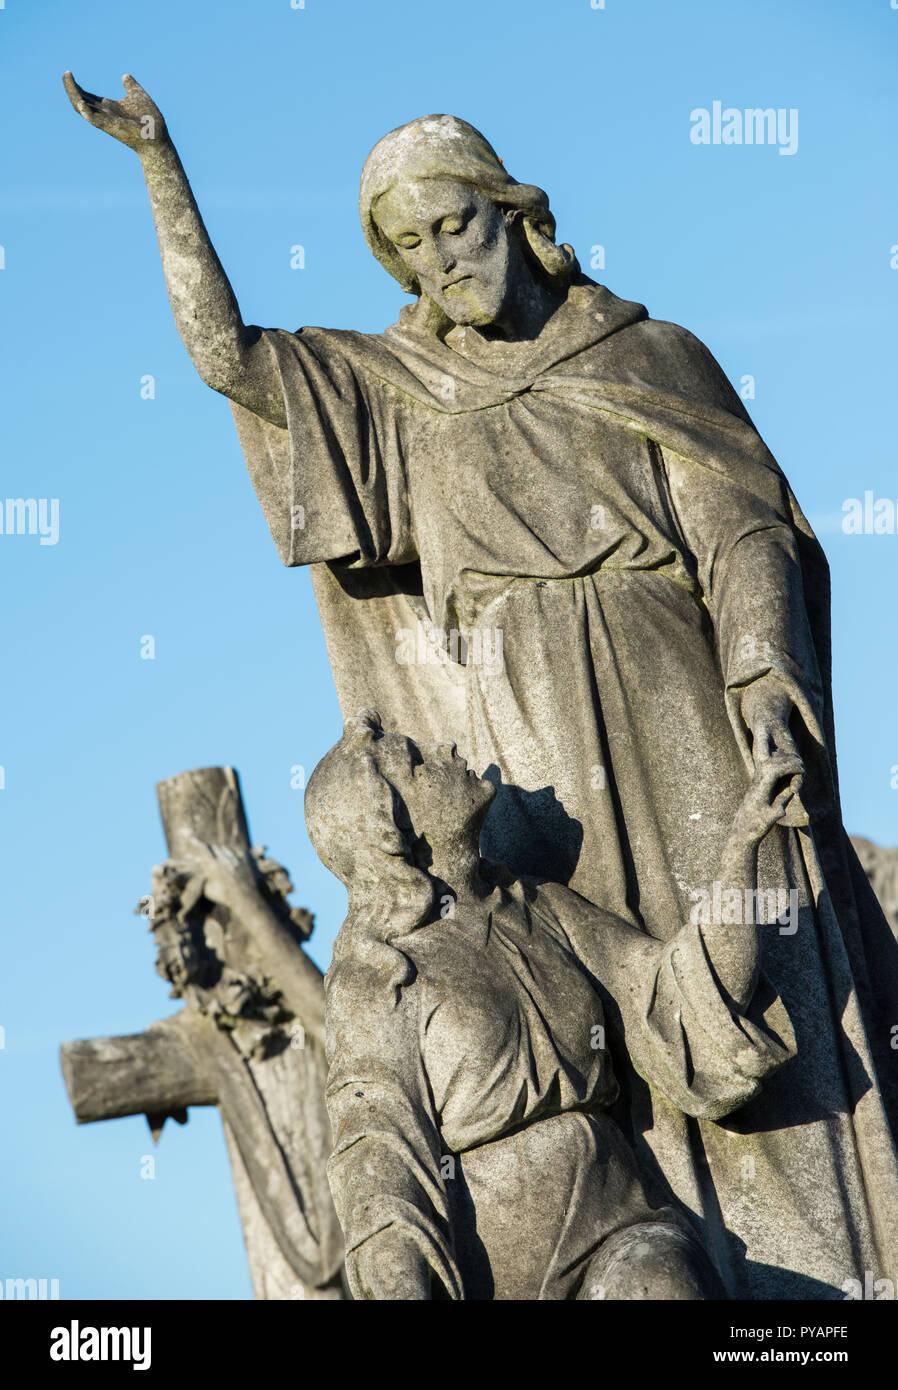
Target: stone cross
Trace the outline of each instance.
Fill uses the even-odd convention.
[[[320,972],[301,947],[314,924],[310,913],[290,907],[285,895],[293,888],[284,869],[251,846],[237,774],[232,768],[205,768],[158,783],[157,792],[170,860],[154,871],[153,893],[141,901],[138,911],[147,918],[158,949],[157,968],[184,1002],[182,1010],[136,1034],[69,1042],[61,1048],[62,1071],[78,1124],[145,1113],[156,1141],[168,1116],[185,1124],[190,1106],[217,1105],[221,1113],[256,1298],[343,1299],[342,1240],[324,1170],[332,1144],[324,1101],[323,984]],[[235,907],[208,898],[211,865],[227,885],[232,865],[242,865],[244,883]]]

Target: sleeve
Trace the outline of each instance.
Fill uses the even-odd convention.
[[[721,1119],[758,1095],[765,1080],[796,1054],[795,1037],[785,1010],[776,996],[762,1013],[755,1002],[744,1012],[737,1012],[721,993],[698,925],[686,925],[667,943],[659,941],[612,914],[597,908],[565,889],[563,901],[555,907],[576,952],[601,989],[611,1026],[619,1033],[633,1069],[680,1110],[691,1116]]]
[[[665,448],[661,451],[675,513],[684,541],[694,556],[705,602],[714,626],[731,722],[744,754],[748,759],[748,743],[740,711],[742,689],[761,677],[770,673],[786,687],[814,742],[823,744],[824,693],[806,606],[802,568],[784,480],[765,500],[727,474],[695,463]]]
[[[363,335],[353,335],[353,346],[345,345],[341,333],[308,328],[296,333],[261,329],[272,377],[283,395],[287,424],[284,429],[232,402],[232,412],[250,475],[283,564],[290,566],[337,561],[354,566],[404,564],[417,558],[412,536],[399,428],[397,392],[364,369]]]
[[[345,1239],[347,1276],[354,1299],[463,1299],[462,1284],[454,1256],[448,1198],[441,1175],[441,1143],[423,1069],[417,1024],[417,991],[414,985],[404,987],[394,1007],[386,980],[349,960],[334,967],[327,983],[327,1024],[329,1071],[327,1103],[335,1143],[327,1174]]]

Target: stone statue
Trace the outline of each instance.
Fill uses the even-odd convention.
[[[852,836],[852,843],[880,903],[894,934],[898,939],[898,848],[883,848],[862,837]]]
[[[755,1097],[768,1077],[795,1054],[794,1037],[780,1002],[759,987],[760,924],[685,923],[665,942],[555,883],[520,880],[479,857],[479,834],[496,787],[475,775],[450,745],[424,746],[383,729],[375,712],[362,710],[310,778],[306,798],[308,831],[324,863],[346,883],[350,904],[326,979],[328,1103],[336,1145],[328,1174],[346,1240],[348,1280],[355,1298],[629,1299],[702,1297],[719,1288],[676,1212],[651,1202],[636,1159],[607,1110],[618,1097],[616,1051],[686,1114],[720,1119]],[[760,766],[739,808],[716,877],[742,895],[756,892],[756,846],[782,817],[798,758],[778,752]],[[604,998],[613,1039],[606,1048]],[[761,1219],[780,1219],[773,1207]]]
[[[221,1112],[256,1298],[262,1299],[340,1299],[345,1296],[342,1281],[342,1237],[328,1188],[325,1165],[332,1145],[324,1098],[323,991],[321,974],[301,947],[313,928],[309,912],[291,908],[284,897],[293,887],[285,870],[250,845],[236,773],[231,768],[206,768],[161,782],[157,788],[171,859],[154,870],[152,893],[138,909],[148,917],[158,951],[157,968],[186,1007],[137,1035],[64,1044],[60,1058],[68,1091],[78,1123],[145,1113],[156,1140],[169,1114],[184,1124],[190,1105],[217,1105]]]
[[[285,565],[310,565],[344,719],[364,704],[419,741],[452,741],[499,790],[483,828],[483,851],[515,872],[564,884],[641,931],[677,931],[720,858],[747,784],[774,753],[801,757],[784,818],[761,845],[757,885],[794,903],[795,931],[764,934],[764,976],[794,1021],[797,1059],[727,1122],[687,1114],[634,1072],[628,1086],[628,1131],[642,1163],[696,1216],[730,1294],[745,1297],[838,1297],[845,1279],[891,1270],[898,1247],[897,1101],[891,1027],[898,1014],[898,948],[842,827],[832,722],[828,564],[786,480],[711,353],[682,327],[657,321],[582,274],[571,247],[558,244],[546,193],[512,178],[485,137],[449,115],[426,116],[384,136],[364,164],[360,198],[363,232],[374,255],[414,299],[381,335],[311,328],[290,332],[246,325],[209,239],[161,112],[131,77],[121,102],[90,95],[65,75],[71,101],[85,119],[137,152],[144,170],[176,325],[203,381],[229,398],[253,482]]]

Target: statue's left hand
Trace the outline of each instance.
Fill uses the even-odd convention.
[[[752,755],[757,770],[775,754],[787,754],[795,760],[798,769],[793,777],[790,789],[792,798],[781,823],[787,826],[806,825],[809,820],[798,796],[804,779],[804,766],[790,725],[793,703],[788,690],[776,677],[768,674],[753,682],[743,691],[741,703],[742,717],[752,736]]]

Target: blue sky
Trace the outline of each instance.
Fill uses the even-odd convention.
[[[560,232],[588,267],[592,247],[605,247],[606,268],[594,277],[703,337],[735,384],[755,378],[751,413],[818,530],[833,568],[836,713],[845,819],[851,831],[898,844],[896,688],[898,684],[898,534],[844,536],[841,505],[849,497],[898,498],[895,433],[898,182],[896,171],[898,12],[884,0],[609,0],[597,10],[586,0],[456,0],[450,7],[403,0],[253,0],[154,0],[153,5],[7,1],[0,11],[0,215],[4,449],[2,495],[59,498],[59,541],[0,535],[4,675],[0,724],[3,964],[0,988],[3,1234],[0,1277],[58,1277],[61,1297],[248,1298],[250,1290],[219,1120],[213,1111],[193,1111],[188,1127],[165,1126],[152,1182],[139,1175],[152,1141],[142,1117],[75,1129],[57,1065],[61,1040],[136,1031],[172,1011],[142,922],[130,913],[164,851],[153,784],[187,767],[229,762],[240,768],[253,836],[291,869],[300,901],[318,914],[312,954],[325,967],[345,899],[309,845],[290,767],[311,769],[340,733],[338,708],[307,573],[281,568],[246,474],[227,404],[197,380],[170,317],[137,157],[82,122],[69,107],[59,77],[69,67],[87,89],[118,97],[122,72],[133,71],[163,110],[247,322],[290,328],[306,323],[380,331],[407,301],[365,248],[355,205],[363,157],[383,132],[427,111],[451,111],[483,129],[516,178],[548,189]],[[714,105],[798,110],[798,147],[693,144],[689,114]],[[305,246],[305,270],[290,269],[290,247]],[[140,399],[141,377],[155,377],[155,400]],[[155,637],[156,660],[140,660],[140,641]]]

